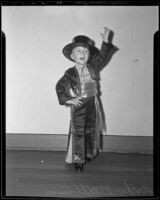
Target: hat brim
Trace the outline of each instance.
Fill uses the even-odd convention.
[[[68,44],[64,47],[62,51],[65,57],[72,61],[74,61],[71,57],[72,50],[76,47],[78,46],[82,46],[88,48],[90,53],[90,55],[91,57],[99,53],[99,49],[94,46],[86,44],[87,43],[70,43]]]

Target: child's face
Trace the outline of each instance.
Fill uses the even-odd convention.
[[[81,46],[77,46],[79,47],[75,47],[72,52],[71,57],[75,62],[82,65],[87,63],[87,62],[89,58],[89,52],[88,48]]]

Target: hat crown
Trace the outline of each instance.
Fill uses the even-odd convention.
[[[94,41],[89,38],[89,37],[83,35],[79,35],[75,37],[74,37],[72,41],[74,43],[83,43],[91,46],[95,46],[95,45]]]

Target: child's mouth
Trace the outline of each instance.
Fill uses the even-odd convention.
[[[85,60],[85,58],[83,57],[81,57],[80,60]]]

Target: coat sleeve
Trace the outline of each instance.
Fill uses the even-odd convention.
[[[59,79],[56,85],[56,91],[60,106],[61,105],[67,105],[66,102],[67,101],[71,99],[73,99],[73,98],[69,93],[70,85],[70,81],[69,77],[65,76],[67,75],[65,73],[64,76]]]
[[[101,68],[103,68],[107,63],[111,56],[112,53],[113,55],[113,52],[117,50],[117,46],[116,48],[112,43],[107,43],[103,41],[99,53],[92,57],[92,58],[90,62],[91,66],[96,70],[101,70]]]

